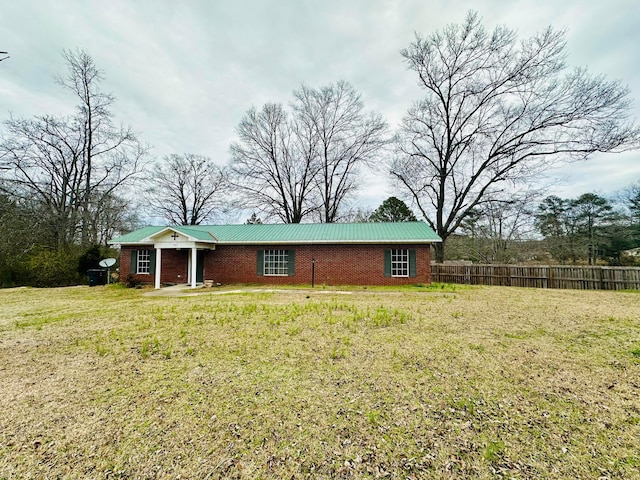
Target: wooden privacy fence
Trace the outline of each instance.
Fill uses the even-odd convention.
[[[431,269],[433,282],[479,285],[511,286],[543,288],[594,290],[640,290],[640,268],[636,267],[576,266],[533,266],[507,265],[460,265],[432,264]]]

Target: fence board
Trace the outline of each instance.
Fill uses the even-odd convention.
[[[512,265],[463,265],[433,264],[431,268],[433,282],[479,285],[510,286],[541,288],[573,289],[590,290],[640,290],[640,267],[577,266],[559,265],[540,266]]]

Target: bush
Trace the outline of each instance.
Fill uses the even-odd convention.
[[[33,254],[26,262],[26,284],[31,286],[40,287],[50,287],[76,285],[83,282],[83,277],[78,274],[78,255],[72,252],[60,251],[56,251],[45,249]]]
[[[136,288],[142,285],[141,284],[141,283],[134,275],[130,274],[125,277],[125,283],[128,288]]]
[[[103,257],[100,245],[92,245],[85,250],[85,252],[80,255],[78,262],[78,273],[83,276],[86,276],[88,269],[95,269],[99,268],[99,262]]]

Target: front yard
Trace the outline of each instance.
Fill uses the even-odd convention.
[[[348,294],[326,290],[251,291],[184,297],[143,296],[143,291],[112,287],[0,290],[0,478],[381,478],[619,478],[640,477],[640,295],[631,293],[452,286],[349,290]]]

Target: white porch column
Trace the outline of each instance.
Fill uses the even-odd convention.
[[[191,250],[191,288],[196,288],[197,270],[197,248],[193,247]]]
[[[155,288],[158,289],[160,288],[161,270],[161,255],[162,249],[158,248],[157,250],[156,248],[155,263]]]

